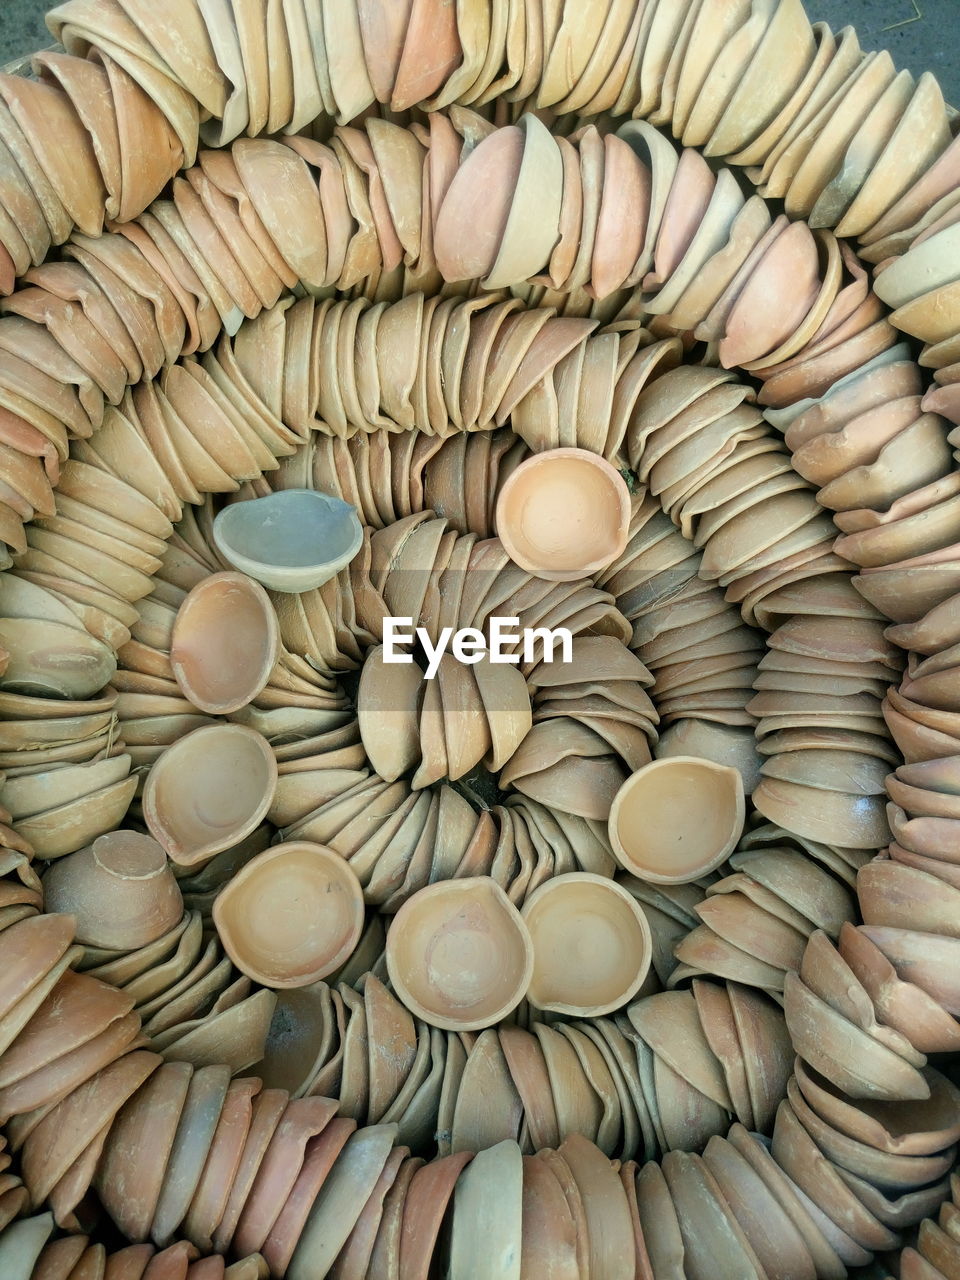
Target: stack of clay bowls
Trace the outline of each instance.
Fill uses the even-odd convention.
[[[925,872],[956,888],[960,887],[956,869],[958,852],[956,819],[960,812],[954,802],[956,765],[951,757],[902,765],[886,779],[887,794],[890,798],[889,815],[893,840],[888,850],[890,857],[901,865]]]
[[[918,233],[905,254],[879,261],[874,291],[892,310],[891,322],[904,332],[918,339],[934,350],[933,364],[936,368],[953,362],[949,356],[943,361],[937,357],[936,348],[954,337],[957,325],[954,300],[956,276],[953,264],[958,233],[956,208],[950,208]]]
[[[761,641],[740,619],[735,606],[726,603],[720,591],[697,577],[700,556],[649,495],[634,496],[628,544],[622,556],[599,575],[596,581],[615,594],[619,608],[633,624],[631,646],[655,678],[651,693],[665,730],[654,754],[701,754],[719,761],[734,759],[742,770],[748,791],[754,788],[756,767],[752,731],[754,720],[745,709],[751,693]],[[691,753],[682,750],[688,734],[697,747]]]
[[[704,554],[698,572],[706,581],[717,582],[740,606],[746,622],[754,621],[760,600],[813,573],[837,572],[843,565],[829,554],[835,534],[831,520],[821,512],[810,489],[792,472],[786,451],[770,439],[759,412],[745,403],[749,390],[722,370],[691,367],[666,372],[638,397],[627,438],[631,466]]]
[[[888,689],[884,712],[891,733],[907,762],[936,758],[950,754],[960,723],[956,714],[956,703],[952,691],[952,645],[928,656],[912,653],[908,656],[907,671],[898,689]]]
[[[923,1100],[929,1096],[929,1084],[922,1072],[927,1058],[905,1034],[879,1020],[869,990],[823,931],[812,934],[798,973],[788,973],[784,988],[784,1008],[793,1046],[801,1059],[831,1080],[852,1098],[866,1098],[881,1101]]]
[[[443,626],[473,627],[487,634],[490,617],[519,618],[517,627],[510,626],[510,634],[542,628],[565,627],[574,636],[585,630],[629,639],[629,626],[616,608],[611,594],[595,589],[587,579],[553,583],[531,578],[527,572],[509,564],[508,553],[497,538],[477,541],[473,534],[458,536],[455,530],[447,530],[445,520],[431,519],[429,512],[421,511],[373,534],[370,540],[371,559],[369,569],[358,568],[357,580],[367,579],[382,601],[383,611],[375,625],[381,639],[384,616],[416,618],[435,645]],[[518,669],[526,676],[544,656],[542,637],[529,652],[517,640]]]
[[[346,856],[362,883],[366,902],[392,913],[416,889],[450,876],[489,875],[517,902],[555,872],[585,870],[610,876],[614,863],[602,824],[564,812],[553,813],[535,801],[516,796],[509,805],[496,804],[478,814],[467,799],[447,784],[416,788],[399,773],[395,748],[404,742],[395,726],[389,743],[382,727],[398,723],[390,718],[389,692],[383,693],[388,702],[367,730],[368,750],[381,773],[371,773],[356,721],[330,733],[275,746],[279,778],[268,818],[282,829],[284,839],[316,841]],[[501,700],[492,707],[494,728],[503,735],[512,732],[511,725],[522,724],[523,716]],[[367,682],[380,683],[372,656]],[[213,889],[217,881],[212,877],[200,892]],[[399,727],[409,733],[402,713],[398,713]],[[507,665],[491,669],[515,674]]]
[[[445,778],[455,780],[467,775],[483,760],[489,769],[499,771],[523,743],[531,727],[530,705],[523,677],[516,667],[505,664],[495,665],[482,650],[474,651],[480,662],[463,663],[452,653],[442,655],[434,672],[426,676],[411,654],[399,666],[380,645],[367,655],[357,695],[359,728],[368,760],[378,776],[390,782],[412,770],[412,788],[424,788]]]
[[[258,1070],[269,1088],[285,1086],[297,1097],[327,1096],[339,1099],[340,1114],[360,1124],[398,1123],[401,1143],[422,1152],[436,1139],[440,1156],[483,1149],[509,1137],[530,1154],[576,1133],[588,1137],[609,1154],[627,1158],[706,1142],[711,1134],[724,1132],[732,1112],[751,1128],[769,1128],[793,1060],[780,1011],[766,998],[741,986],[697,981],[692,990],[639,999],[616,1015],[546,1022],[532,1016],[527,1027],[507,1022],[475,1032],[432,1026],[433,1019],[455,1018],[452,1003],[428,1021],[409,1009],[372,973],[364,975],[358,991],[342,980],[335,989],[324,983],[279,995],[277,1020]],[[395,1047],[389,1056],[377,1051],[383,1036]]]
[[[883,636],[883,624],[861,613],[857,597],[845,583],[846,591],[837,591],[837,604],[846,611],[831,617],[814,614],[790,618],[769,637],[767,653],[758,666],[757,693],[749,705],[758,718],[758,747],[764,757],[761,780],[753,795],[755,807],[768,819],[816,841],[858,849],[875,849],[886,843],[888,830],[884,810],[884,779],[894,758],[884,725],[884,694],[899,670],[900,658],[895,646]]]
[[[901,1252],[901,1267],[905,1275],[914,1274],[926,1276],[928,1280],[938,1280],[948,1277],[960,1261],[957,1237],[957,1214],[960,1209],[960,1184],[954,1174],[950,1180],[951,1198],[943,1200],[936,1218],[927,1218],[920,1225],[916,1248],[908,1247]]]
[[[955,788],[956,488],[946,416],[957,417],[957,146],[939,89],[807,19],[796,0],[711,10],[701,5],[438,6],[428,3],[235,7],[176,0],[168,11],[67,0],[50,19],[67,52],[39,56],[34,79],[0,76],[0,564],[0,698],[4,895],[0,901],[0,1105],[25,1184],[0,1183],[0,1271],[41,1280],[429,1275],[432,1265],[479,1280],[528,1275],[841,1275],[889,1249],[945,1196],[958,1138],[956,1090],[925,1059],[957,1049]],[[497,503],[552,450],[588,450],[633,489],[626,534],[567,583],[540,578]],[[567,626],[578,639],[573,679],[530,653],[498,683],[484,664],[408,674],[390,736],[382,666],[373,665],[355,715],[346,691],[393,613],[422,620],[430,636],[516,614],[522,627]],[[293,593],[226,574],[207,493],[227,495],[225,527],[254,524],[275,489],[357,509],[356,545],[334,575]],[[956,1271],[956,1210],[949,1204],[903,1256],[902,1279]],[[135,1248],[118,1259],[94,1243],[91,1189]],[[926,396],[899,331],[919,339],[940,381]],[[694,148],[744,167],[761,192],[750,197]],[[71,1238],[48,1245],[51,1218],[9,1219],[46,1201]],[[611,947],[583,945],[571,896]],[[440,964],[458,931],[476,965]],[[877,266],[877,291],[833,226]],[[131,764],[148,777],[130,820]],[[207,664],[243,636],[245,661]],[[734,364],[761,383],[759,414]],[[429,922],[441,898],[462,924]],[[363,922],[363,899],[398,919]],[[437,1008],[446,973],[457,1007]],[[330,916],[301,904],[322,889]],[[764,662],[754,625],[773,632]],[[28,861],[53,859],[41,885]]]
[[[767,823],[760,814],[755,812],[751,817],[740,844],[740,850],[747,851],[787,848],[801,852],[813,860],[816,870],[823,867],[842,884],[855,892],[859,869],[871,860],[871,851],[830,844],[813,840],[774,823]]]
[[[615,636],[577,636],[568,661],[555,653],[550,661],[545,659],[527,678],[533,692],[533,727],[501,771],[500,786],[511,786],[529,798],[590,820],[605,821],[613,797],[627,775],[650,760],[651,747],[657,741],[657,712],[642,686],[652,684],[649,671]]]
[[[163,849],[151,838],[128,829],[101,835],[92,845],[53,863],[43,881],[47,909],[66,912],[76,920],[76,937],[83,949],[79,964],[87,976],[119,989],[136,1015],[136,1031],[143,1024],[144,1043],[172,1058],[202,1063],[228,1061],[237,1072],[259,1058],[272,1013],[272,997],[266,992],[253,992],[249,979],[237,973],[216,937],[205,936],[199,912],[184,913],[183,897]],[[180,1042],[193,1030],[201,1033]]]
[[[590,450],[619,466],[625,462],[624,439],[634,403],[646,379],[680,362],[680,345],[675,341],[653,342],[650,334],[629,321],[619,321],[602,333],[590,335],[567,351],[518,402],[510,418],[514,432],[537,452],[570,446]]]
[[[672,973],[679,963],[675,955],[675,946],[698,926],[699,921],[694,908],[705,896],[707,886],[717,878],[715,872],[693,881],[680,884],[654,883],[622,871],[617,875],[617,882],[639,902],[651,932],[652,953],[650,983],[655,977],[661,988],[666,988]]]

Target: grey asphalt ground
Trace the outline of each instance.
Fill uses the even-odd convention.
[[[807,0],[807,8],[812,20],[828,22],[836,29],[849,24],[856,28],[862,47],[866,49],[890,49],[898,68],[906,67],[916,75],[925,70],[933,71],[938,77],[948,101],[960,108],[960,2],[956,0]],[[0,65],[51,44],[42,16],[48,5],[39,0],[0,0]]]

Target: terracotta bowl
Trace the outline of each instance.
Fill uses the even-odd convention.
[[[530,934],[521,916],[496,882],[486,876],[437,882],[412,895],[397,913],[387,935],[386,960],[390,980],[403,1001],[415,1015],[443,1029],[462,1031],[486,1027],[504,1018],[524,997],[533,974],[534,956]]]
[[[624,868],[640,878],[658,883],[677,884],[692,881],[717,868],[737,845],[744,824],[745,806],[742,777],[737,769],[695,757],[677,756],[656,760],[636,771],[622,786],[613,801],[607,825],[613,853]]]
[[[175,926],[184,912],[181,893],[161,845],[148,836],[129,830],[117,830],[98,837],[93,844],[53,863],[43,880],[46,911],[71,913],[77,920],[77,940],[88,945],[119,950],[133,950],[156,940]]]
[[[214,522],[214,540],[222,555],[236,568],[271,589],[291,593],[300,593],[322,585],[353,560],[363,542],[363,531],[355,509],[340,499],[311,489],[284,489],[260,498],[230,504],[219,513]]]
[[[170,746],[153,765],[145,783],[142,804],[146,825],[174,862],[188,867],[205,861],[220,851],[240,842],[260,824],[272,802],[278,776],[276,759],[268,741],[255,730],[232,724],[213,724],[194,730]]]
[[[553,581],[566,581],[584,577],[609,564],[623,552],[627,542],[631,504],[627,485],[613,466],[600,456],[577,448],[562,448],[533,455],[513,471],[499,492],[496,509],[496,531],[513,562],[536,576]]]
[[[190,591],[176,615],[170,650],[171,667],[184,696],[202,711],[226,715],[248,704],[262,691],[277,660],[280,640],[276,613],[263,587],[244,573],[227,572],[210,575]]]
[[[288,842],[268,849],[251,860],[226,886],[215,900],[212,916],[225,949],[240,970],[265,986],[280,988],[305,986],[330,974],[346,961],[358,943],[364,924],[364,903],[361,885],[346,860],[321,845],[305,842]]]
[[[652,956],[652,939],[649,925],[638,901],[614,881],[591,873],[566,873],[546,881],[526,899],[521,913],[534,943],[534,970],[527,996],[533,1006],[577,1017],[599,1016],[625,1005],[637,992],[646,978]]]

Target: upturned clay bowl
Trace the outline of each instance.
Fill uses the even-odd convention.
[[[273,847],[256,856],[225,886],[214,902],[213,919],[225,949],[240,970],[265,986],[281,988],[305,986],[330,974],[345,963],[359,941],[364,921],[364,904],[361,884],[345,859],[321,845],[305,842],[289,842]]]
[[[521,913],[534,943],[534,969],[527,996],[533,1006],[578,1017],[600,1016],[626,1004],[643,985],[652,959],[652,940],[648,922],[637,900],[614,881],[591,873],[566,873],[546,881],[526,900]]]
[[[437,882],[410,896],[397,913],[387,935],[386,960],[390,980],[403,1001],[415,1015],[443,1029],[460,1031],[484,1028],[504,1018],[525,996],[533,972],[534,960],[532,941],[522,917],[496,882],[486,876]]]
[[[676,884],[690,882],[717,868],[735,848],[746,816],[742,777],[737,769],[695,757],[675,756],[653,761],[635,772],[620,788],[611,807],[608,824],[610,843],[620,865],[640,878],[658,883]]]
[[[232,724],[213,724],[194,730],[170,746],[153,765],[145,783],[142,803],[144,819],[150,831],[174,861],[187,867],[207,860],[220,851],[240,842],[260,824],[272,802],[278,776],[276,759],[268,741],[255,730]]]
[[[324,584],[352,560],[363,542],[363,531],[355,509],[340,499],[312,489],[284,489],[260,498],[229,504],[215,517],[213,531],[216,547],[234,567],[271,589],[289,593],[301,593]]]
[[[611,464],[598,455],[582,449],[563,448],[532,455],[512,472],[498,494],[496,510],[496,531],[513,562],[537,576],[552,581],[567,581],[587,576],[618,558],[626,547],[631,509],[630,496],[625,481]]]
[[[263,689],[277,660],[280,640],[276,613],[262,586],[242,573],[224,572],[210,575],[190,591],[175,617],[170,650],[171,667],[184,696],[205,713],[227,715],[253,700]]]
[[[88,945],[120,950],[132,950],[153,942],[175,926],[184,912],[180,889],[160,845],[148,836],[129,830],[117,830],[98,837],[91,845],[53,863],[43,880],[46,911],[71,913],[77,918],[77,940]]]

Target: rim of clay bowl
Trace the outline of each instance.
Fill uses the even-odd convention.
[[[655,883],[674,884],[689,883],[714,870],[722,864],[736,846],[743,829],[745,818],[745,800],[742,777],[736,768],[698,757],[677,755],[654,760],[634,772],[619,789],[612,803],[608,820],[608,833],[611,846],[618,861],[623,868],[642,879]],[[647,789],[651,778],[659,774],[692,770],[724,778],[732,784],[733,814],[724,838],[687,869],[675,874],[651,869],[626,847],[621,838],[620,822],[621,814],[637,793]],[[685,816],[694,826],[709,818],[713,810],[708,804],[698,816],[694,802],[703,795],[687,786],[683,796]],[[652,835],[655,841],[663,841],[664,830],[657,817],[644,805],[644,829]]]
[[[176,612],[170,640],[170,663],[177,682],[185,697],[203,712],[220,716],[235,712],[255,699],[268,683],[280,651],[280,630],[275,609],[262,585],[250,575],[237,571],[224,571],[206,576],[190,590]],[[221,638],[240,660],[233,664],[233,685],[244,685],[231,697],[210,697],[224,664],[222,652],[212,655],[204,642],[195,647],[183,645],[184,631],[196,624],[195,611],[204,609],[205,604],[209,609],[203,622],[224,629]],[[256,639],[251,643],[248,633],[242,636],[230,626],[222,597],[211,610],[206,599],[211,594],[215,595],[223,588],[239,593],[256,604],[260,623]],[[204,658],[215,658],[206,677],[198,680],[196,667],[204,665]],[[249,660],[257,649],[261,660],[255,664]]]
[[[281,843],[263,851],[248,862],[227,883],[214,901],[212,915],[222,944],[238,969],[264,986],[280,989],[293,989],[307,986],[331,974],[347,960],[358,944],[365,922],[365,905],[360,881],[345,859],[322,844],[310,841],[295,840]],[[316,868],[318,884],[315,893],[305,887],[298,890],[283,918],[284,941],[292,942],[306,933],[317,954],[317,962],[309,969],[299,968],[295,974],[288,968],[284,977],[284,963],[280,960],[272,973],[262,962],[266,937],[262,937],[252,959],[241,924],[229,918],[231,906],[250,893],[250,882],[263,877],[268,867],[267,880],[278,880],[277,861],[305,859]],[[337,911],[329,912],[331,885],[342,889]],[[335,940],[335,925],[340,943],[331,954],[328,943]],[[269,904],[272,898],[261,890],[259,896]],[[296,916],[289,914],[295,906]]]
[[[278,490],[263,497],[229,504],[218,513],[213,522],[213,537],[218,550],[237,569],[269,589],[296,594],[321,586],[352,561],[363,543],[363,528],[355,508],[341,499],[315,489],[294,488]],[[314,551],[308,546],[294,556],[286,539],[303,531],[304,521],[311,516],[338,521],[334,533],[336,541],[323,558],[311,558],[320,554],[319,543]],[[268,530],[278,541],[257,543],[255,552],[254,538]],[[252,534],[243,527],[257,521],[258,515],[261,522]]]
[[[623,553],[628,541],[631,510],[630,492],[620,472],[601,455],[580,448],[565,447],[532,454],[512,471],[497,496],[495,522],[497,535],[512,561],[525,571],[548,581],[569,581],[588,576],[613,562]],[[612,500],[616,502],[617,522],[612,541],[607,549],[574,567],[566,569],[551,568],[549,564],[537,559],[535,545],[515,534],[516,521],[509,511],[509,504],[516,499],[518,489],[528,482],[532,472],[539,468],[550,468],[552,463],[565,463],[568,467],[572,461],[599,474],[606,483]],[[571,510],[566,506],[561,520],[566,536],[571,536]],[[536,483],[539,490],[544,490],[541,480]]]
[[[227,722],[219,722],[194,729],[164,749],[149,771],[144,785],[142,804],[144,820],[151,834],[165,850],[171,860],[181,866],[192,866],[205,863],[217,853],[244,840],[262,821],[272,802],[278,775],[276,757],[267,739],[253,728]],[[266,767],[267,785],[257,804],[250,806],[240,822],[229,829],[209,827],[210,838],[201,844],[185,847],[176,833],[163,819],[157,810],[157,790],[172,762],[176,766],[178,757],[196,748],[201,736],[229,735],[256,748]]]
[[[488,876],[437,881],[413,894],[399,909],[387,933],[385,953],[388,973],[393,987],[409,1010],[432,1025],[446,1031],[466,1031],[483,1029],[500,1021],[520,1003],[527,991],[534,967],[534,954],[532,940],[522,916],[501,887]],[[407,981],[397,954],[397,945],[402,936],[414,934],[417,917],[425,908],[429,912],[441,898],[462,899],[476,893],[479,889],[487,895],[487,907],[494,907],[514,933],[523,956],[522,968],[517,974],[510,993],[491,1010],[488,1004],[481,1016],[471,1016],[467,1013],[460,1017],[439,1011],[422,1002]],[[437,934],[444,929],[445,920],[432,927],[428,936],[425,966],[432,966]],[[448,906],[447,916],[456,917],[464,908],[457,908],[455,901]],[[490,964],[481,955],[477,968]]]
[[[532,938],[534,950],[534,970],[526,997],[535,1008],[581,1017],[595,1017],[610,1013],[626,1004],[634,997],[646,978],[652,961],[653,945],[650,927],[640,903],[626,890],[612,879],[587,872],[572,872],[555,876],[541,884],[525,901],[520,911]],[[568,972],[575,984],[579,975],[598,962],[610,964],[611,952],[624,932],[612,924],[607,938],[598,944],[594,928],[577,928],[587,926],[596,913],[578,915],[578,906],[582,907],[587,887],[614,900],[635,923],[638,935],[637,963],[633,976],[613,998],[597,1003],[578,1003],[570,999],[539,999],[535,993],[540,960],[547,959],[554,974]],[[550,898],[566,900],[562,910],[567,922],[560,939],[554,938],[553,957],[544,956],[547,940],[538,941],[536,919]],[[621,947],[619,957],[613,957],[624,971],[631,966],[625,947]],[[595,934],[591,941],[587,936],[588,932]],[[569,988],[562,994],[573,995]]]

